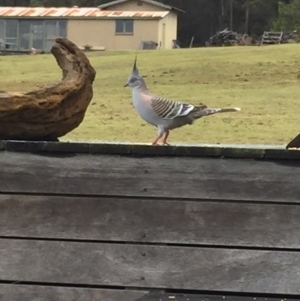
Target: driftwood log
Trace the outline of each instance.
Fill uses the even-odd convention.
[[[80,125],[84,118],[88,106],[93,96],[93,89],[92,85],[95,78],[96,73],[85,54],[73,43],[67,39],[62,38],[58,38],[52,48],[51,51],[56,59],[57,63],[62,70],[62,80],[55,85],[24,93],[0,93],[0,139],[7,140],[42,140],[46,141],[53,140],[65,135]]]

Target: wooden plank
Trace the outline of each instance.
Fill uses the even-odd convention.
[[[264,158],[265,151],[272,149],[277,149],[280,153],[280,160],[282,157],[282,153],[289,154],[285,150],[285,145],[243,144],[205,144],[177,143],[170,146],[158,147],[143,143],[117,142],[112,142],[104,141],[100,143],[76,142],[72,142],[35,141],[6,141],[0,140],[0,149],[2,150],[22,152],[30,152],[57,153],[61,152],[66,153],[81,153],[104,154],[113,155],[111,154],[128,155],[141,155],[145,156],[149,155],[156,156],[173,156],[210,157],[243,158]],[[300,160],[300,154],[297,159]]]
[[[54,157],[40,156],[31,154],[3,152],[0,157],[1,170],[0,179],[0,192],[5,193],[49,193],[102,195],[168,197],[179,198],[243,200],[258,200],[280,202],[299,202],[300,188],[300,174],[299,163],[290,164],[274,162],[234,159],[204,159],[168,157],[164,158],[140,158],[98,155],[76,155],[69,157]]]
[[[72,142],[27,141],[26,141],[3,141],[3,149],[10,151],[33,152],[48,152],[55,153],[59,152],[70,153],[89,153],[98,154],[141,155],[145,156],[149,155],[156,156],[185,156],[200,157],[204,156],[215,157],[226,156],[230,157],[255,158],[263,158],[265,145],[248,145],[212,144],[178,144],[170,146],[160,147],[153,146],[149,144],[135,143],[113,142],[92,143]],[[284,150],[285,147],[268,145],[267,148],[274,148]]]
[[[299,266],[300,262],[300,252],[264,251],[228,249],[196,248],[118,244],[107,244],[26,240],[0,239],[0,281],[16,281],[48,283],[65,283],[77,285],[97,285],[151,288],[187,289],[209,291],[226,291],[252,293],[294,294],[300,294]]]
[[[151,298],[146,299],[150,294],[146,291],[113,290],[103,289],[79,288],[55,287],[32,285],[8,284],[0,284],[0,300],[7,301],[5,300],[18,301],[33,301],[37,300],[46,301],[112,301],[151,301]]]
[[[212,295],[177,293],[171,293],[160,291],[151,291],[117,290],[83,288],[74,288],[41,286],[10,284],[0,284],[0,299],[6,301],[6,300],[21,301],[35,301],[39,300],[44,301],[119,301],[196,301],[276,301],[282,301],[282,298],[267,297],[248,296]],[[294,299],[286,297],[283,301],[295,301],[298,299]]]
[[[239,158],[262,159],[270,159],[269,151],[271,150],[271,158],[277,160],[287,159],[288,160],[300,160],[300,153],[293,150],[286,150],[285,145],[270,145],[248,144],[195,144],[179,143],[169,146],[159,147],[141,143],[107,142],[98,143],[76,142],[31,141],[6,141],[0,140],[0,150],[4,150],[16,152],[24,152],[50,154],[66,153],[67,154],[86,153],[93,154],[104,154],[109,155],[116,154],[120,155],[159,156],[174,156],[197,157]]]
[[[61,197],[37,196],[10,196],[1,195],[0,200],[0,237],[20,237],[107,241],[146,242],[184,244],[193,244],[275,248],[300,248],[299,222],[300,210],[300,205],[259,204],[210,202],[171,201],[151,199],[91,198]]]
[[[24,285],[0,285],[0,296],[1,300],[26,301],[35,301],[39,300],[44,301],[119,301],[254,301],[282,301],[282,298],[277,298],[250,296],[207,295],[199,294],[169,293],[165,292],[153,291],[148,292],[142,291],[120,290],[108,290],[84,288],[75,288],[55,287]],[[288,298],[288,296],[283,301],[296,301],[297,299]]]

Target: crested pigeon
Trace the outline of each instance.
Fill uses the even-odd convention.
[[[177,101],[170,99],[157,96],[149,91],[142,76],[140,76],[137,67],[137,56],[135,58],[133,70],[124,87],[128,86],[132,88],[132,96],[133,104],[137,112],[143,120],[152,125],[157,127],[158,131],[158,135],[152,143],[152,145],[158,145],[158,141],[163,137],[163,145],[169,145],[167,141],[170,130],[181,127],[185,125],[191,125],[195,120],[205,116],[212,115],[217,113],[234,112],[242,110],[234,107],[230,108],[210,108],[203,104],[196,106],[186,103]]]

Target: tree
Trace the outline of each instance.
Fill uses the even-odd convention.
[[[294,0],[290,3],[279,2],[278,13],[278,19],[273,22],[273,30],[280,31],[289,31],[300,30],[300,0]]]
[[[245,24],[245,33],[248,34],[249,32],[249,16],[250,4],[250,0],[246,0],[246,7],[245,11],[246,9]]]
[[[278,0],[249,0],[248,7],[248,21],[247,18],[247,13],[246,11],[245,18],[245,30],[247,29],[249,35],[255,36],[260,36],[263,32],[267,30],[271,30],[272,25],[273,21],[277,19],[278,13]],[[244,6],[244,10],[247,11],[247,7],[247,2]],[[248,24],[246,28],[246,23]]]
[[[230,4],[230,24],[229,26],[230,30],[233,30],[233,0],[229,0]]]
[[[1,6],[29,6],[31,1],[29,0],[3,0],[1,1],[0,2],[1,2]]]

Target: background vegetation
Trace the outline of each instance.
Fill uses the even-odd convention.
[[[204,45],[210,36],[214,35],[216,31],[225,29],[227,27],[241,33],[247,33],[254,37],[258,37],[262,34],[264,30],[280,30],[291,31],[300,29],[300,0],[203,0],[156,0],[182,9],[186,12],[179,14],[179,21],[178,38],[182,47],[188,46],[192,37],[195,37],[194,46]],[[1,6],[71,6],[75,5],[88,7],[95,6],[112,1],[110,0],[0,0]]]

